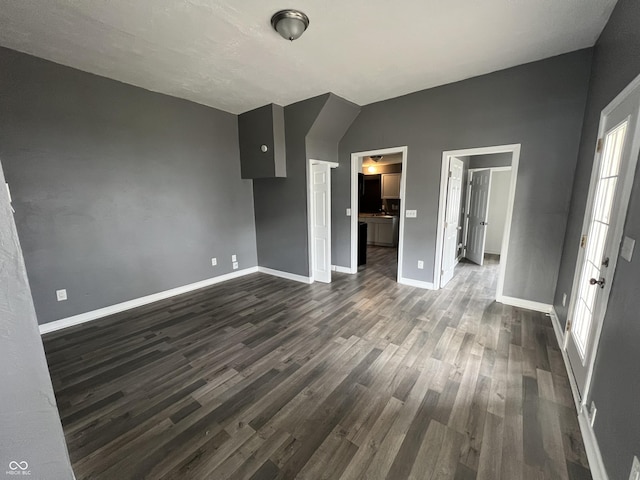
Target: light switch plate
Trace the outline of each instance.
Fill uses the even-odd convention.
[[[237,255],[233,254],[231,257],[232,261],[233,262],[237,262]]]
[[[57,301],[63,301],[67,300],[67,293],[66,289],[56,290],[56,295]]]
[[[217,257],[216,259],[215,257],[211,259],[211,262],[212,266],[216,266],[217,264]]]
[[[232,266],[234,270],[237,269],[238,269],[238,262],[233,262]]]
[[[406,210],[406,217],[409,218],[417,218],[417,210]]]
[[[346,211],[346,216],[351,216],[351,208],[347,208]]]
[[[634,248],[635,244],[635,240],[629,237],[625,236],[621,247],[620,254],[623,258],[629,262],[631,262]]]
[[[417,268],[420,269],[424,269],[424,262],[422,260],[418,260],[417,264]]]

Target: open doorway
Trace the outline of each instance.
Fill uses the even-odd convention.
[[[520,149],[520,145],[501,146],[444,152],[443,157],[436,256],[436,273],[434,283],[436,288],[442,288],[455,276],[459,262],[472,263],[497,270],[496,299],[502,299],[508,251]]]
[[[372,269],[401,282],[404,198],[407,150],[406,146],[386,149],[354,153],[352,157],[352,170],[351,177],[352,187],[351,210],[351,273],[355,273],[359,270]]]

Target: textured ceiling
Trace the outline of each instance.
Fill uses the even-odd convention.
[[[271,102],[285,105],[330,91],[361,105],[594,45],[617,0],[407,0],[399,3],[386,0],[298,0],[294,2],[263,0],[0,0],[0,45],[134,85],[201,103],[237,114]],[[290,44],[272,30],[269,21],[274,12],[285,7],[295,7],[310,15],[310,29],[298,40]]]

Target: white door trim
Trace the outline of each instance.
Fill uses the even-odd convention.
[[[622,240],[625,222],[637,165],[638,157],[640,153],[640,117],[636,125],[636,130],[631,133],[633,142],[631,146],[629,166],[629,171],[634,173],[634,175],[625,176],[620,193],[620,204],[623,208],[618,209],[615,221],[615,229],[611,238]],[[589,397],[594,368],[607,309],[609,296],[603,300],[603,319],[597,325],[588,361],[587,374],[583,393],[581,397],[581,406],[585,406]],[[563,334],[562,348],[566,351],[569,337],[566,330],[574,316],[575,304],[580,274],[580,267],[584,259],[585,250],[578,245],[578,253],[569,303],[567,320]],[[640,86],[640,74],[628,85],[601,111],[597,139],[603,138],[605,126],[605,118],[610,114],[632,93]],[[587,234],[591,219],[589,213],[594,200],[595,194],[596,179],[599,172],[601,157],[597,151],[597,145],[594,145],[594,157],[586,206],[581,232],[581,236]],[[609,268],[613,273],[612,282],[615,277],[615,272],[618,260],[620,243],[611,258]]]
[[[397,280],[399,284],[402,277],[403,250],[404,240],[405,211],[406,207],[405,203],[407,160],[408,146],[396,147],[351,153],[351,258],[350,273],[354,274],[357,273],[358,251],[358,186],[358,173],[360,173],[362,168],[362,158],[374,155],[387,155],[397,153],[402,154],[402,172],[400,188],[400,208],[399,231],[398,256],[398,265]]]
[[[437,233],[435,259],[433,276],[435,289],[440,289],[440,275],[436,274],[442,270],[442,256],[444,229],[444,220],[446,196],[448,185],[448,159],[452,156],[466,156],[502,153],[512,153],[512,162],[511,166],[512,172],[508,200],[508,207],[501,251],[501,257],[496,296],[496,300],[502,303],[504,287],[504,280],[508,258],[508,250],[513,213],[513,207],[517,182],[521,144],[510,144],[497,146],[457,150],[443,151],[442,159],[439,204],[438,209]]]
[[[308,243],[309,283],[314,283],[313,270],[313,259],[312,236],[312,187],[311,182],[312,178],[311,174],[311,165],[318,164],[327,164],[331,169],[336,168],[340,165],[336,162],[332,162],[314,159],[310,159],[307,163],[307,211]],[[329,207],[328,211],[329,219],[328,225],[329,233],[329,265],[331,265],[331,179],[329,175],[328,182],[328,189]]]

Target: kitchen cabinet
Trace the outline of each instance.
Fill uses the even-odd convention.
[[[393,173],[391,174],[381,174],[381,185],[382,199],[400,199],[400,193],[401,173]]]
[[[238,128],[241,169],[241,178],[248,179],[286,177],[285,127],[284,122],[284,110],[282,106],[270,104],[242,114],[238,116]]]
[[[398,242],[398,217],[392,216],[378,216],[372,215],[370,216],[360,216],[359,220],[367,223],[367,244],[370,245],[396,247]]]

